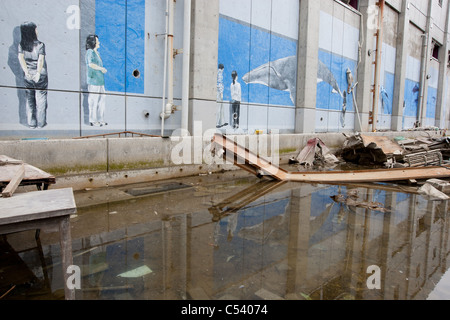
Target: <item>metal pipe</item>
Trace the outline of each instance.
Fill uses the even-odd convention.
[[[181,126],[183,134],[188,132],[189,108],[189,94],[190,72],[190,48],[191,26],[191,0],[184,0],[184,23],[183,46],[183,64],[182,87],[182,103]]]
[[[373,93],[372,118],[372,131],[376,133],[377,127],[377,123],[378,119],[377,119],[379,96],[380,92],[379,88],[380,70],[380,63],[382,50],[383,28],[384,9],[385,1],[381,0],[376,4],[379,6],[378,29],[376,35],[377,39],[376,48],[376,55],[374,65],[375,63],[375,71]]]
[[[166,106],[166,115],[170,115],[172,113],[173,99],[173,80],[174,78],[173,73],[174,51],[173,47],[174,47],[173,41],[174,33],[174,0],[169,0],[169,19],[168,42],[168,98],[168,102]]]
[[[169,19],[168,21],[169,2],[170,0],[166,0],[166,13],[165,11],[166,19],[165,41],[164,57],[163,86],[162,106],[162,110],[160,115],[161,119],[161,136],[165,135],[164,134],[164,130],[165,118],[164,116],[165,110],[166,86],[167,68],[167,58],[168,36],[168,29]]]
[[[417,122],[417,126],[421,127],[423,124],[423,115],[425,100],[425,91],[427,80],[426,75],[428,71],[429,58],[430,52],[429,54],[430,33],[431,25],[431,21],[432,1],[429,1],[427,17],[426,29],[423,35],[424,37],[423,42],[424,40],[423,48],[421,66],[420,92],[418,102]]]

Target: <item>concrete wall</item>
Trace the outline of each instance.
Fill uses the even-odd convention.
[[[128,130],[146,133],[159,133],[161,126],[160,114],[162,107],[164,68],[164,44],[166,2],[162,0],[140,0],[131,2],[106,0],[81,0],[76,2],[65,0],[54,2],[27,0],[20,2],[6,0],[1,2],[0,18],[2,22],[0,54],[1,59],[0,78],[1,112],[4,116],[0,121],[0,138],[5,139],[20,137],[43,137],[62,138]],[[38,25],[38,39],[45,44],[49,83],[48,88],[47,127],[38,130],[29,128],[27,124],[24,76],[17,57],[19,43],[21,38],[20,25],[26,21],[32,21]],[[86,36],[94,33],[99,36],[100,44],[99,52],[104,66],[108,71],[105,75],[106,102],[105,121],[109,124],[100,128],[90,126],[88,96],[86,78]],[[181,49],[183,45],[183,1],[179,1],[175,4],[174,49]],[[174,94],[175,104],[181,105],[182,53],[174,58]],[[169,132],[180,127],[181,112],[177,112],[165,122],[165,127]]]

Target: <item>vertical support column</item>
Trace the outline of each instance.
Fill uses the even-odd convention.
[[[287,260],[288,265],[286,291],[286,297],[289,299],[298,299],[297,293],[305,290],[305,282],[307,277],[309,240],[310,235],[311,195],[303,195],[301,189],[291,191],[289,233],[288,259]]]
[[[295,129],[295,133],[315,133],[315,128],[316,99],[317,87],[318,55],[319,43],[319,28],[318,28],[320,17],[320,1],[310,0],[300,0],[299,27],[298,66],[297,79],[297,92]]]
[[[355,122],[355,130],[361,132],[367,132],[370,130],[369,121],[369,116],[371,104],[371,89],[373,77],[372,76],[373,71],[372,69],[373,65],[372,63],[373,59],[369,56],[368,52],[374,52],[373,44],[374,34],[376,30],[376,16],[374,16],[374,9],[376,6],[376,0],[360,0],[360,11],[364,22],[363,27],[360,31],[363,35],[364,42],[362,43],[361,50],[361,61],[358,70],[358,85],[356,88],[357,103],[361,119],[361,123],[358,121]]]
[[[60,238],[60,242],[62,261],[62,268],[64,281],[65,299],[68,300],[75,300],[75,289],[70,289],[67,284],[69,276],[67,272],[69,266],[73,265],[72,246],[71,234],[70,223],[70,216],[68,215],[63,217],[60,221],[59,226]]]
[[[403,127],[404,95],[405,87],[406,69],[407,65],[408,45],[409,33],[408,35],[409,25],[409,16],[408,1],[403,1],[401,11],[399,14],[399,20],[397,44],[394,89],[392,122],[391,127],[393,131],[401,131]]]
[[[449,60],[450,40],[450,36],[449,32],[450,26],[450,1],[447,1],[447,9],[446,22],[444,34],[444,39],[440,54],[440,61],[437,98],[436,109],[436,115],[435,126],[441,128],[445,128],[447,124],[448,119],[445,119],[445,107],[448,84],[447,81],[447,72]]]
[[[201,121],[203,131],[214,128],[216,128],[216,92],[217,74],[218,52],[219,18],[219,0],[196,0],[191,3],[192,14],[191,19],[191,34],[190,85],[190,97],[189,120],[188,131],[193,132],[194,123]]]

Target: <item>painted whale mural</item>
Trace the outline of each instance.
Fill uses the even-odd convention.
[[[262,65],[252,70],[243,76],[242,80],[247,84],[261,84],[277,90],[286,91],[290,93],[291,101],[296,105],[296,98],[297,56],[289,56]],[[334,76],[327,66],[319,60],[318,66],[317,83],[326,82],[333,88],[332,93],[338,93],[342,98],[342,93]]]
[[[277,90],[286,91],[290,93],[291,100],[295,106],[296,92],[296,76],[297,60],[295,56],[289,56],[291,57],[282,58],[275,61],[264,64],[252,70],[243,76],[242,80],[248,84],[261,84]]]
[[[343,95],[335,78],[333,74],[330,70],[324,63],[319,60],[318,67],[317,83],[324,82],[328,83],[333,89],[332,88],[332,93],[337,93],[342,97],[344,96]]]

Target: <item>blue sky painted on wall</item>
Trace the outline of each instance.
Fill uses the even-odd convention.
[[[108,71],[105,75],[105,89],[108,91],[134,93],[144,94],[144,82],[145,74],[144,70],[145,56],[145,0],[96,0],[96,12],[95,17],[96,29],[96,33],[99,37],[101,43],[99,51],[103,61],[104,66]],[[132,76],[134,70],[139,70],[139,77]]]
[[[279,59],[297,55],[297,41],[280,36],[265,30],[248,25],[229,18],[225,16],[220,16],[219,33],[219,45],[218,62],[224,64],[224,101],[231,100],[230,87],[232,81],[231,74],[233,70],[237,70],[242,91],[242,102],[247,102],[266,105],[278,105],[293,106],[290,96],[290,92],[274,89],[262,84],[251,83],[247,84],[242,80],[243,76],[250,71],[270,62],[275,61]]]

